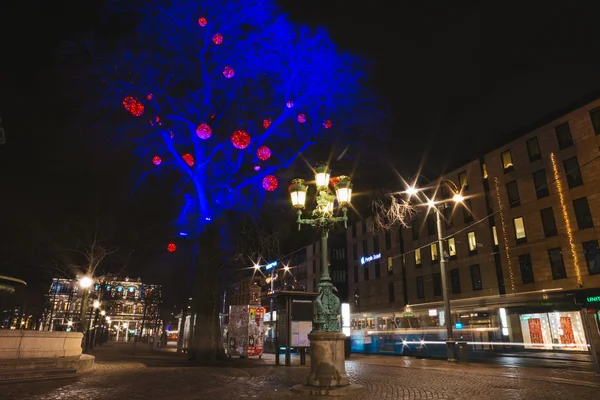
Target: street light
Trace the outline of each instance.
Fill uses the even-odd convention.
[[[79,286],[84,289],[87,289],[91,287],[93,282],[92,278],[88,276],[84,276],[79,279]]]
[[[105,316],[106,315],[106,311],[105,310],[101,310],[100,313],[101,316]]]
[[[296,209],[298,229],[304,224],[313,226],[321,230],[321,274],[318,293],[315,303],[315,314],[313,318],[313,328],[309,336],[311,352],[311,372],[307,379],[307,384],[311,386],[324,387],[337,387],[349,385],[349,380],[345,370],[344,342],[345,336],[341,331],[339,322],[340,306],[340,300],[333,292],[334,288],[329,274],[327,249],[329,229],[342,221],[346,229],[348,220],[347,213],[351,201],[352,191],[352,185],[349,177],[345,176],[336,177],[330,180],[331,172],[328,165],[324,163],[320,163],[315,167],[316,205],[312,213],[312,218],[302,219],[302,211],[305,207],[308,187],[303,179],[294,179],[289,188],[292,206]],[[338,208],[342,211],[343,216],[334,216],[336,199]],[[336,192],[335,196],[331,191],[330,184]],[[328,365],[330,368],[321,368],[320,365]]]
[[[447,202],[438,202],[433,198],[427,198],[427,205],[429,209],[433,209],[436,215],[436,225],[438,244],[440,255],[440,271],[442,287],[442,292],[444,307],[445,322],[447,333],[447,341],[446,339],[447,349],[448,361],[456,361],[456,353],[455,342],[453,338],[452,318],[451,313],[450,301],[448,293],[448,287],[446,267],[447,262],[444,253],[441,210],[449,205]],[[446,184],[453,193],[452,200],[455,204],[463,203],[464,198],[454,181],[448,180],[441,181]],[[413,186],[414,193],[417,193],[417,189]]]
[[[98,308],[100,307],[100,302],[97,300],[96,299],[93,303],[93,308],[97,309]]]

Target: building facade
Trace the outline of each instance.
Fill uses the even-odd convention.
[[[430,340],[445,340],[443,328],[447,316],[443,315],[440,257],[446,256],[448,288],[452,306],[452,321],[455,337],[481,343],[481,349],[491,349],[496,341],[522,343],[525,349],[584,350],[592,339],[600,342],[600,255],[598,242],[600,235],[600,98],[555,117],[433,182],[438,184],[437,199],[452,199],[452,186],[438,183],[449,179],[458,187],[465,198],[463,204],[455,205],[451,202],[442,210],[444,249],[438,248],[435,213],[423,206],[407,227],[395,232],[374,233],[371,218],[352,226],[348,233],[348,271],[355,299],[353,325],[357,332],[365,329],[394,330],[415,326],[439,329],[439,333]],[[364,349],[377,347],[364,333],[358,339]],[[586,333],[586,324],[592,329]]]
[[[88,320],[92,325],[102,323],[106,326],[110,339],[126,341],[135,336],[142,337],[153,334],[154,330],[161,328],[160,307],[162,294],[160,285],[144,284],[139,278],[134,280],[107,275],[96,278],[88,296]],[[78,281],[73,279],[62,279],[54,278],[47,294],[47,307],[43,324],[45,330],[82,330],[81,321],[82,302],[84,297],[84,289],[80,288]],[[95,309],[94,304],[98,300],[100,307]],[[104,311],[104,316],[100,318],[100,311]]]

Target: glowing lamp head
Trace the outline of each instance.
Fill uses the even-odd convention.
[[[73,321],[68,321],[67,324],[67,326],[71,327],[73,325]]]
[[[110,323],[111,319],[108,315],[106,318],[107,323]]]
[[[105,316],[106,315],[106,311],[105,310],[101,310],[100,313],[101,316]]]
[[[287,265],[284,266],[284,271],[287,272],[289,271],[290,267]]]
[[[339,205],[343,206],[347,205],[351,203],[352,189],[352,184],[349,177],[343,175],[337,178],[334,187]]]
[[[96,299],[93,303],[93,307],[95,308],[99,308],[100,306],[100,302],[97,300]]]
[[[328,187],[330,179],[330,169],[326,163],[319,163],[315,168],[315,178],[317,189],[322,189]]]
[[[436,204],[434,200],[432,199],[428,199],[427,202],[428,207],[430,208],[434,208]]]
[[[253,267],[255,271],[258,271],[260,269],[260,265],[258,264],[254,264]]]
[[[405,191],[406,194],[412,197],[418,193],[418,189],[414,186],[409,186]]]
[[[453,197],[453,201],[456,203],[462,203],[464,201],[464,197],[463,195],[459,193],[455,193]]]
[[[91,277],[87,276],[83,276],[83,277],[79,279],[79,286],[82,288],[86,289],[90,287],[91,287],[93,282]]]
[[[292,206],[297,209],[304,209],[306,201],[306,197],[308,186],[304,184],[304,179],[297,178],[293,180],[289,188],[289,192],[291,197]]]

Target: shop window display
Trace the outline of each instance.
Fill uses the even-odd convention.
[[[578,312],[553,312],[551,313],[539,313],[520,315],[521,326],[523,334],[523,340],[525,344],[525,348],[532,349],[538,349],[584,351],[587,349],[587,345],[580,315]]]

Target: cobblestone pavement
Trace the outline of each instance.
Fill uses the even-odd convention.
[[[129,400],[146,399],[176,400],[201,399],[258,399],[265,400],[287,398],[291,400],[309,398],[305,395],[291,393],[290,387],[304,381],[309,371],[308,367],[298,365],[295,359],[292,367],[273,366],[273,356],[266,356],[261,360],[234,360],[224,367],[191,367],[180,355],[150,354],[145,353],[135,355],[119,353],[111,355],[109,350],[104,355],[99,353],[94,371],[73,380],[60,380],[0,385],[0,399],[67,400],[125,398]],[[353,356],[347,363],[347,371],[353,382],[364,386],[364,390],[343,397],[350,400],[419,399],[535,399],[546,400],[561,399],[597,399],[600,391],[600,379],[591,373],[556,369],[490,367],[477,364],[459,365],[433,360],[419,360],[400,357],[364,356]]]

